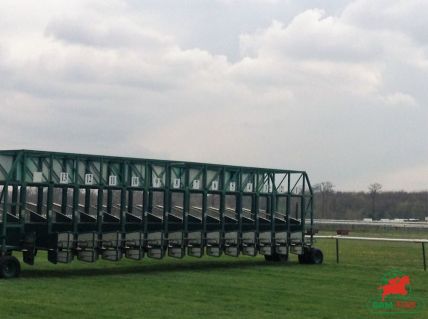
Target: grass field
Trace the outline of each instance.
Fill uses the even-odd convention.
[[[21,277],[16,280],[0,280],[0,319],[31,318],[215,318],[378,318],[388,317],[372,313],[368,306],[370,298],[379,295],[378,287],[383,274],[391,269],[398,269],[410,276],[414,296],[424,299],[428,298],[428,272],[423,272],[420,246],[411,244],[344,241],[340,245],[341,257],[340,264],[336,264],[334,240],[319,240],[316,246],[323,250],[326,262],[322,265],[299,265],[296,256],[292,255],[288,264],[267,264],[262,257],[205,257],[201,259],[187,257],[182,260],[168,258],[159,261],[147,258],[139,262],[126,260],[116,263],[101,261],[90,265],[75,260],[71,265],[53,265],[47,262],[45,254],[39,254],[34,267],[24,265]],[[412,315],[394,315],[394,318],[428,318],[428,302],[419,313]]]

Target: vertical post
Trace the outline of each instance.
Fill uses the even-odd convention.
[[[23,224],[25,223],[25,212],[26,208],[27,194],[25,168],[25,155],[21,155],[23,156],[21,163],[21,178],[22,184],[20,190],[20,196],[19,215],[20,223]],[[21,229],[24,230],[24,228]]]
[[[48,229],[48,233],[49,235],[52,231],[53,211],[53,184],[51,183],[50,182],[47,190],[46,215]]]
[[[37,205],[36,212],[38,215],[42,215],[43,213],[43,186],[38,186],[37,189]]]
[[[224,214],[226,203],[225,201],[226,197],[226,187],[227,189],[226,180],[226,173],[224,168],[222,168],[220,178],[221,188],[219,213],[221,228],[221,242],[223,242],[223,241],[225,230]]]
[[[21,186],[20,193],[20,197],[19,214],[19,219],[21,224],[24,224],[25,222],[25,217],[23,213],[24,211],[25,213],[26,205],[26,196],[27,192],[26,191],[26,187],[25,183]]]
[[[304,176],[304,174],[303,173],[301,177],[303,182],[302,184],[301,205],[301,216],[302,236],[302,244],[305,244],[305,229],[306,227],[305,223],[306,219],[306,200],[305,196],[306,188],[306,180]]]
[[[290,223],[291,207],[291,188],[290,190],[291,184],[291,172],[288,172],[287,175],[287,192],[286,209],[286,213],[287,233],[287,251],[289,252],[291,245],[291,227]]]
[[[113,215],[113,193],[112,189],[108,188],[107,193],[107,213],[111,215]]]
[[[100,239],[102,238],[100,238],[102,231],[103,213],[103,197],[104,193],[102,188],[98,188],[97,205],[97,227],[99,238]]]
[[[125,208],[126,204],[126,192],[127,188],[122,185],[122,187],[120,191],[120,222],[121,226],[120,228],[121,233],[121,237],[123,240],[125,235],[126,229],[126,212]]]
[[[259,222],[259,209],[260,191],[263,184],[264,186],[264,181],[263,177],[261,182],[260,178],[260,174],[261,175],[259,171],[257,171],[257,177],[256,192],[253,198],[253,213],[254,213],[256,237],[255,239],[257,243],[259,242],[259,229],[260,231]],[[256,246],[257,248],[258,244],[256,245]]]
[[[164,170],[165,168],[165,183],[164,187],[163,208],[163,217],[164,229],[163,227],[164,236],[168,237],[169,225],[169,214],[171,211],[170,201],[171,199],[170,191],[171,181],[171,169],[169,164],[166,164]]]
[[[143,214],[142,216],[144,220],[143,223],[143,241],[142,245],[145,245],[146,239],[147,241],[148,225],[148,212],[151,206],[152,199],[151,195],[150,186],[152,176],[151,175],[152,173],[148,162],[145,162],[145,177],[144,184],[143,205]]]
[[[424,242],[420,243],[422,244],[422,249],[423,259],[424,271],[426,271],[426,259],[425,248],[425,244]]]
[[[18,185],[13,185],[12,190],[12,197],[11,210],[11,214],[12,214],[16,216],[17,214],[17,209],[19,205],[18,200]]]
[[[134,191],[130,189],[128,191],[128,212],[132,214],[133,213],[134,213],[133,209],[134,205],[134,198],[133,200],[134,196],[133,195]]]
[[[4,199],[3,206],[2,225],[1,240],[1,244],[2,244],[0,256],[6,255],[7,251],[6,245],[7,243],[6,237],[7,233],[7,217],[8,193],[9,193],[8,189],[8,185],[6,182],[3,187],[3,201]]]
[[[190,167],[186,165],[184,174],[185,174],[184,189],[183,208],[183,212],[184,220],[183,218],[184,226],[184,238],[187,243],[187,241],[189,228],[189,220],[188,216],[190,208],[190,190],[189,192],[190,184]]]
[[[207,168],[208,167],[204,166],[203,171],[202,186],[203,190],[202,199],[202,213],[201,218],[202,216],[203,231],[202,229],[203,235],[203,248],[205,245],[206,231],[207,227],[206,225],[207,205],[208,207],[207,200],[207,195],[208,197],[207,189],[209,189],[209,186],[207,180],[208,180],[207,173]]]
[[[78,212],[79,196],[80,191],[79,189],[75,184],[73,187],[72,210],[72,215],[73,233],[76,237],[77,236],[78,230],[78,224],[80,219],[79,210]]]
[[[127,193],[130,181],[126,179],[126,175],[128,163],[127,162],[123,163],[124,162],[120,163],[120,181],[121,185],[120,196],[120,212],[121,234],[118,236],[123,240],[125,239],[126,227],[126,212],[127,214],[126,206],[128,205],[129,208],[129,201],[127,204]]]
[[[336,238],[336,262],[339,263],[339,240],[340,239]]]
[[[269,209],[271,220],[271,252],[273,256],[275,253],[276,229],[275,216],[276,208],[275,203],[276,205],[276,194],[277,196],[275,181],[275,173],[272,173],[271,177],[272,183],[272,192],[269,197],[270,198],[269,203]]]
[[[85,205],[84,210],[85,214],[90,215],[91,197],[91,190],[90,188],[86,188],[84,189],[85,193]]]
[[[307,175],[305,171],[304,176],[305,176],[305,180],[307,183],[308,188],[310,196],[309,202],[310,206],[310,225],[311,223],[310,230],[311,228],[310,239],[311,245],[313,245],[314,227],[313,223],[314,207],[314,201],[313,190],[311,184]]]
[[[54,182],[52,177],[53,169],[53,155],[52,153],[49,157],[49,162],[48,183],[47,195],[46,210],[46,216],[48,232],[49,236],[52,232],[53,228],[53,221],[57,219],[53,215],[53,210],[54,196],[53,198],[54,190]]]
[[[62,193],[61,208],[61,212],[63,215],[67,215],[68,192],[68,188],[62,188]]]
[[[104,211],[105,213],[104,206],[104,189],[106,181],[104,178],[104,165],[103,158],[99,158],[99,182],[98,186],[97,207],[97,221],[98,239],[100,240],[103,229]]]
[[[241,218],[242,212],[242,207],[243,193],[242,188],[245,187],[243,184],[244,183],[242,175],[242,169],[240,169],[238,174],[237,183],[238,192],[236,196],[236,207],[235,213],[237,213],[238,225],[238,239],[240,243],[242,239],[242,222]]]
[[[62,189],[61,208],[61,212],[63,215],[67,215],[68,202],[69,202],[68,196],[68,192],[69,188],[65,187],[63,188]],[[65,171],[66,169],[66,161],[64,158],[62,161],[61,171]],[[72,204],[73,203],[73,199],[71,199]],[[74,193],[74,188],[73,190],[73,195]],[[74,213],[71,214],[74,215]],[[71,204],[70,206],[72,206]]]
[[[73,220],[72,218],[73,224],[73,228],[74,238],[78,239],[78,234],[79,228],[78,226],[80,222],[79,203],[80,189],[78,185],[78,173],[79,169],[78,165],[78,161],[73,161],[73,175],[74,173],[73,182]],[[67,167],[65,165],[64,167],[64,171],[66,171]]]

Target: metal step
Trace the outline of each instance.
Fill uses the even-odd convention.
[[[127,213],[125,214],[126,218],[126,222],[129,223],[140,223],[142,222],[142,218],[140,217],[130,213]]]
[[[103,212],[103,222],[107,222],[107,223],[109,222],[116,223],[120,222],[120,218],[117,217],[113,215],[106,212]]]
[[[80,217],[80,222],[85,223],[93,223],[97,221],[96,217],[94,217],[85,213],[86,212],[79,211]]]

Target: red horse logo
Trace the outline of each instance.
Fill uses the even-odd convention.
[[[406,288],[406,286],[410,284],[410,280],[409,276],[406,275],[401,277],[398,276],[394,278],[390,279],[386,285],[380,286],[377,288],[383,290],[382,295],[382,301],[384,301],[385,297],[389,295],[402,295],[404,296],[408,294],[408,292]]]

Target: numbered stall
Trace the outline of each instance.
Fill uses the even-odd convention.
[[[237,257],[241,254],[252,256],[260,254],[268,261],[276,262],[287,261],[289,254],[297,254],[301,263],[323,263],[322,252],[313,247],[313,237],[306,238],[305,233],[312,234],[313,218],[313,195],[311,185],[306,172],[298,171],[185,162],[24,150],[0,151],[0,276],[4,278],[17,277],[20,272],[20,263],[13,252],[21,252],[25,263],[34,265],[37,250],[47,250],[48,260],[53,263],[69,263],[76,259],[85,262],[96,262],[99,258],[116,262],[125,257],[136,260],[146,257],[159,259],[168,256],[180,259],[187,255],[199,258],[205,255],[218,257],[224,254]]]

